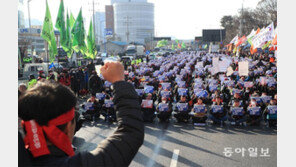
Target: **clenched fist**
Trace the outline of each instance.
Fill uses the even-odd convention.
[[[119,62],[106,62],[104,66],[101,67],[100,71],[105,80],[106,80],[112,83],[112,84],[118,81],[124,81],[124,66]]]

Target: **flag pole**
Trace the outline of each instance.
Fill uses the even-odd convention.
[[[47,68],[47,76],[49,72],[49,61],[48,48],[48,43],[45,39],[45,50],[47,63],[48,67]]]

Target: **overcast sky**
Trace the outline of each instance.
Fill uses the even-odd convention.
[[[239,9],[241,9],[243,0],[173,0],[148,0],[148,2],[154,3],[155,9],[155,36],[169,36],[180,39],[194,39],[195,36],[202,36],[202,29],[210,28],[211,29],[220,28],[220,20],[225,15],[233,15],[237,14]],[[86,27],[88,27],[91,15],[90,6],[92,9],[92,0],[64,0],[65,9],[71,11],[76,19],[81,6],[83,10],[83,17],[87,18]],[[31,18],[43,21],[45,14],[45,0],[31,0],[30,5]],[[57,16],[60,0],[48,0],[51,14],[54,25]],[[110,4],[110,0],[95,0],[96,6],[96,10],[104,11],[104,6]],[[259,0],[244,0],[244,7],[255,8]],[[24,9],[26,19],[28,15],[27,6],[27,0],[24,0],[25,10]]]

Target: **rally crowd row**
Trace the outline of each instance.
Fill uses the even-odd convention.
[[[124,62],[125,68],[125,80],[133,84],[138,95],[144,121],[153,122],[156,117],[161,121],[165,122],[175,118],[177,122],[191,122],[197,125],[204,126],[209,121],[222,126],[227,122],[234,125],[259,125],[262,121],[271,127],[276,127],[277,113],[277,69],[276,58],[273,53],[245,54],[239,57],[234,56],[232,57],[226,54],[198,52],[181,52],[183,53],[168,56],[155,60],[149,60],[136,64],[128,62]],[[70,87],[77,96],[92,95],[89,99],[80,106],[84,109],[83,116],[87,119],[91,120],[102,115],[105,117],[105,121],[116,122],[116,109],[112,101],[113,95],[112,88],[112,84],[96,73],[94,65],[91,62],[89,65],[75,69],[64,70],[56,77],[52,71],[47,78],[41,71],[38,79],[30,78],[29,83],[29,87],[39,80],[45,79],[56,80],[62,84]],[[248,62],[248,75],[241,75],[239,72],[239,62]],[[214,61],[224,62],[224,67],[228,67],[228,70],[217,67]]]

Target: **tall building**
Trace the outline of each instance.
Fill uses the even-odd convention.
[[[154,4],[146,2],[148,0],[113,0],[114,18],[114,32],[122,41],[130,43],[131,42],[136,42],[144,44],[146,39],[152,39],[154,36]]]
[[[105,42],[105,33],[106,23],[105,12],[96,12],[95,15],[95,33],[98,45],[99,44]]]
[[[115,4],[116,3],[129,2],[147,2],[147,0],[111,0],[111,5]]]
[[[113,32],[114,34],[114,13],[113,6],[111,5],[106,5],[105,7],[106,23],[106,27],[107,29],[111,29]]]
[[[18,28],[25,28],[25,24],[24,13],[25,8],[23,0],[19,0],[18,7]]]

